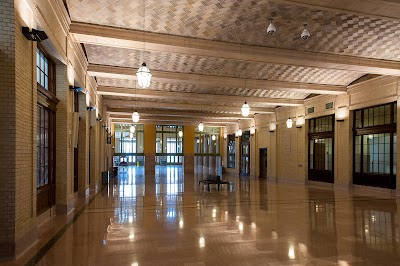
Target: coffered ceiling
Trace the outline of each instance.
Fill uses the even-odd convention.
[[[346,86],[367,74],[400,75],[400,24],[399,20],[400,4],[390,0],[344,1],[263,0],[255,1],[219,0],[200,1],[190,0],[146,0],[144,9],[143,1],[127,0],[66,0],[72,22],[71,31],[77,41],[84,44],[89,63],[89,73],[96,77],[99,86],[98,93],[103,96],[111,117],[116,122],[129,121],[127,114],[135,108],[148,120],[169,123],[180,120],[177,112],[185,112],[197,124],[199,110],[207,110],[212,125],[223,125],[237,120],[245,97],[251,108],[251,113],[271,113],[277,106],[298,105],[311,94],[338,94],[346,92]],[[135,89],[135,72],[144,59],[153,74],[152,84],[148,89]],[[266,33],[270,18],[273,20],[278,32],[271,36]],[[306,22],[311,33],[309,40],[303,41],[300,36]],[[223,117],[217,114],[232,114]],[[159,114],[156,120],[153,114]]]

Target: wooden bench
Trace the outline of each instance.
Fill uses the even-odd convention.
[[[210,184],[216,184],[219,192],[220,190],[220,186],[226,184],[230,186],[230,182],[228,181],[223,181],[219,175],[208,175],[206,179],[203,180],[199,180],[199,187],[202,182],[205,186],[206,184],[209,192],[210,190]]]

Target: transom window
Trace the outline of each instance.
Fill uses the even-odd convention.
[[[49,80],[50,74],[49,61],[46,57],[42,50],[41,51],[38,47],[37,50],[37,83],[47,90],[49,90]]]

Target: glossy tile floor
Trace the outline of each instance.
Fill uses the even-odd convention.
[[[39,261],[39,265],[239,265],[400,265],[400,249],[398,223],[400,202],[395,198],[384,197],[372,192],[367,196],[357,195],[350,191],[312,186],[270,183],[263,180],[225,176],[233,183],[229,189],[224,186],[220,192],[213,185],[210,192],[198,187],[198,180],[202,175],[184,176],[181,167],[158,167],[155,177],[144,177],[143,168],[130,167],[118,176],[118,182],[102,190],[85,210]]]

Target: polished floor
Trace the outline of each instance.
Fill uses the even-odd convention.
[[[317,186],[269,183],[264,180],[224,176],[233,183],[230,188],[224,186],[220,192],[212,185],[210,191],[197,185],[202,175],[184,176],[180,166],[158,167],[155,177],[145,177],[143,167],[129,167],[122,172],[112,185],[103,189],[79,216],[48,249],[43,250],[37,265],[245,265],[400,265],[399,220],[400,202],[396,198],[372,192],[360,193]]]

